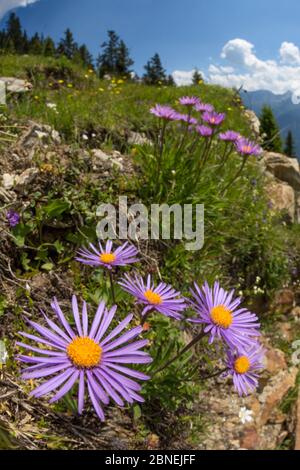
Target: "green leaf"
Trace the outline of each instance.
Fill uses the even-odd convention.
[[[142,414],[141,407],[137,404],[136,403],[133,407],[133,417],[135,421],[141,418]]]
[[[45,213],[47,214],[49,218],[53,218],[58,217],[64,213],[70,208],[70,204],[64,200],[56,199],[57,200],[53,200],[46,206],[44,208]]]
[[[44,264],[40,267],[45,270],[50,271],[54,268],[54,264],[50,262]]]

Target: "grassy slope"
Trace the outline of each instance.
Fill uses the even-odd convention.
[[[235,101],[235,94],[231,91],[220,87],[203,84],[195,87],[152,87],[127,83],[114,83],[97,79],[94,74],[75,66],[64,59],[57,60],[30,56],[16,57],[12,55],[1,57],[0,66],[0,76],[14,76],[30,80],[34,86],[33,91],[25,96],[18,102],[13,111],[18,118],[27,118],[36,119],[52,125],[64,133],[67,139],[78,138],[81,130],[90,130],[101,126],[112,131],[121,132],[128,129],[149,130],[149,125],[152,120],[149,114],[149,107],[155,103],[162,103],[175,104],[178,97],[187,94],[196,94],[201,96],[203,101],[211,102],[219,111],[226,111],[228,115],[228,126],[237,129],[246,134],[250,131],[241,113],[239,101]],[[46,102],[56,103],[58,114],[46,107]],[[57,83],[62,79],[64,83]]]

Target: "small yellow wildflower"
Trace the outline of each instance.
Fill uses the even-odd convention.
[[[43,163],[45,164],[42,164],[40,169],[42,173],[52,173],[54,172],[54,168],[52,164],[47,163]]]
[[[100,92],[104,92],[105,91],[104,88],[100,88],[98,89]]]
[[[67,88],[73,88],[73,84],[69,83],[67,86],[69,87]]]
[[[58,81],[59,84],[64,84],[64,80],[61,79],[59,80]]]

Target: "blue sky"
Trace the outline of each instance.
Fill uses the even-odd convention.
[[[268,86],[276,92],[282,92],[287,87],[296,93],[300,87],[296,82],[300,79],[300,30],[299,26],[300,12],[300,0],[277,1],[273,0],[254,0],[250,2],[233,0],[148,0],[0,0],[0,14],[12,7],[30,2],[35,2],[25,8],[18,8],[17,12],[29,34],[38,31],[51,36],[58,40],[67,26],[71,28],[78,42],[85,42],[93,54],[98,54],[99,45],[105,38],[107,29],[114,29],[127,43],[135,60],[135,68],[138,73],[142,72],[145,63],[156,51],[160,53],[164,65],[169,73],[177,72],[178,81],[188,79],[194,67],[198,67],[212,81],[226,85],[237,85],[241,82],[246,83],[248,89]],[[273,82],[269,85],[267,75],[273,76]],[[5,16],[0,23],[3,27]],[[284,84],[283,75],[288,83]]]

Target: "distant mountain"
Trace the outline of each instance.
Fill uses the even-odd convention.
[[[300,105],[295,105],[292,101],[292,93],[288,92],[281,95],[276,95],[269,91],[263,90],[252,92],[241,91],[241,96],[245,106],[251,109],[259,116],[264,105],[269,105],[273,111],[281,130],[282,137],[284,141],[289,130],[292,131],[298,158],[300,157]]]

